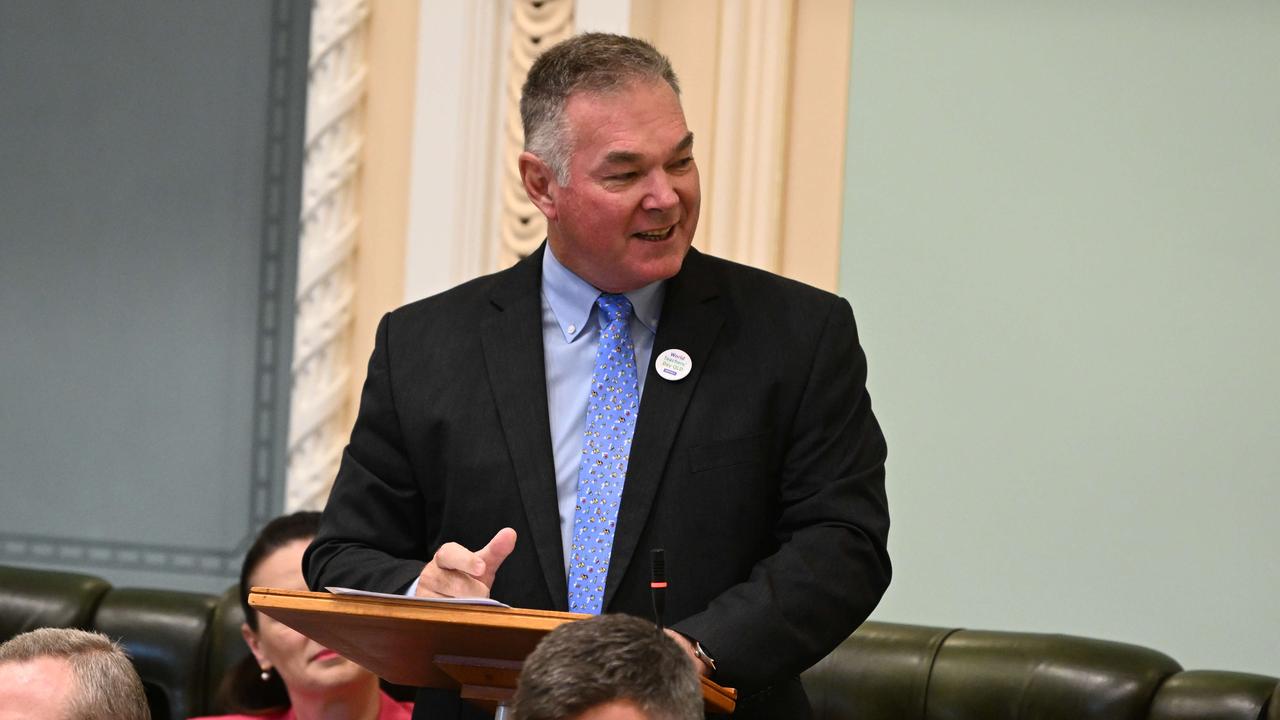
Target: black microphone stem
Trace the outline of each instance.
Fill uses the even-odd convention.
[[[663,549],[651,549],[651,576],[650,589],[655,623],[661,631],[664,627],[665,597],[667,586],[665,571],[665,558]]]

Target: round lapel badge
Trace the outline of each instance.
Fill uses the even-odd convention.
[[[692,364],[690,356],[684,351],[672,348],[662,352],[655,361],[655,369],[661,378],[668,381],[678,381],[683,379],[691,372]]]

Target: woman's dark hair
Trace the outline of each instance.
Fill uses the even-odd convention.
[[[246,714],[266,714],[288,709],[291,703],[284,684],[277,673],[272,672],[267,681],[261,680],[261,671],[253,655],[249,654],[229,671],[221,684],[219,692],[220,704],[224,711]],[[257,612],[248,605],[249,579],[266,558],[282,547],[298,540],[310,540],[318,533],[321,513],[312,511],[301,511],[273,519],[264,526],[246,554],[242,564],[239,586],[239,600],[247,625],[256,632],[258,628]]]
[[[258,628],[257,612],[249,606],[248,599],[250,587],[249,578],[267,557],[284,546],[299,540],[311,540],[318,532],[320,523],[321,513],[314,511],[300,511],[275,518],[264,526],[247,552],[243,561],[239,581],[239,599],[247,624],[256,632]]]

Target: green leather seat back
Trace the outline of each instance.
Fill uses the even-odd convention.
[[[862,720],[921,720],[924,716],[929,675],[938,650],[952,630],[943,628],[874,622],[867,622],[824,659],[802,674],[802,681],[809,696],[816,720],[840,720],[851,718]]]
[[[215,596],[173,591],[127,588],[110,591],[101,602],[92,628],[122,642],[143,682],[152,711],[152,720],[181,720],[202,711],[207,701],[206,677],[210,632],[209,627],[217,601]]]
[[[243,638],[241,627],[244,621],[244,614],[239,602],[238,585],[232,585],[219,598],[212,617],[207,675],[205,686],[208,690],[207,705],[202,711],[209,714],[221,712],[221,708],[216,707],[217,695],[224,679],[232,668],[250,654],[249,648]]]
[[[20,634],[40,627],[63,627],[88,628],[100,601],[111,586],[105,580],[91,575],[7,566],[0,566],[0,643]]]
[[[1142,720],[1159,686],[1169,676],[1182,669],[1176,661],[1161,652],[1133,645],[1064,635],[959,630],[948,637],[938,653],[929,682],[926,719],[939,720]]]
[[[1268,702],[1277,688],[1277,679],[1266,676],[1234,672],[1200,670],[1179,673],[1168,679],[1157,692],[1150,714],[1150,720],[1262,720]]]
[[[1181,670],[1177,662],[1158,651],[1126,644],[1064,635],[977,631],[867,622],[823,661],[801,675],[818,720],[1084,720],[1144,720],[1161,684]]]

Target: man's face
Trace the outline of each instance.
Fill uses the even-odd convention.
[[[38,658],[25,662],[10,662],[0,663],[0,720],[57,720],[70,717],[70,701],[80,689],[68,662],[60,658]]]
[[[677,274],[694,236],[700,209],[699,175],[692,153],[692,140],[676,93],[664,82],[636,82],[604,94],[574,93],[564,108],[572,150],[567,184],[561,187],[552,179],[547,190],[548,201],[540,206],[548,220],[548,241],[560,262],[595,287],[608,292],[627,292]]]

